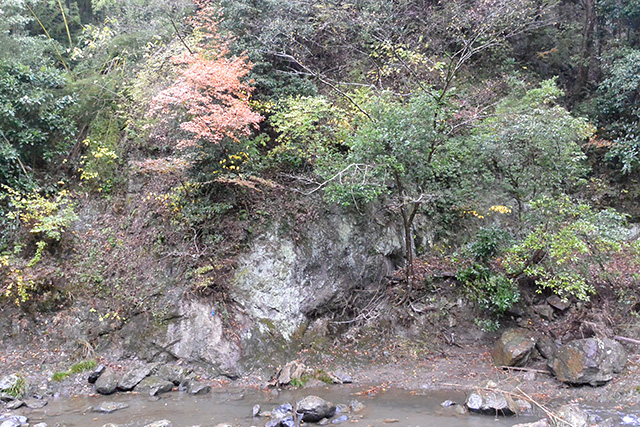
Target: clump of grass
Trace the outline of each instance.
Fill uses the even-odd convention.
[[[71,375],[76,374],[94,369],[97,365],[97,362],[92,359],[90,360],[84,360],[76,363],[69,368],[69,370],[62,372],[57,372],[53,374],[51,379],[54,381],[61,381],[70,376]]]
[[[21,374],[16,375],[16,381],[9,389],[5,390],[6,393],[16,398],[17,399],[21,399],[27,391],[27,383],[26,379]]]
[[[320,369],[316,371],[316,375],[315,376],[318,380],[323,382],[327,384],[333,384],[333,380],[329,374],[325,371],[322,369]]]
[[[96,361],[92,359],[88,360],[84,360],[79,362],[72,365],[68,372],[71,374],[75,374],[87,371],[94,369],[97,365]]]
[[[69,376],[70,375],[69,372],[57,372],[52,375],[51,379],[58,382],[63,380]]]

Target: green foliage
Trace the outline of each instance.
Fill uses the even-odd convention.
[[[270,120],[273,127],[279,134],[276,141],[280,144],[269,152],[269,158],[284,169],[295,170],[305,169],[319,161],[324,162],[332,151],[346,151],[345,141],[348,137],[349,125],[344,118],[348,113],[333,105],[324,97],[298,97],[286,99]]]
[[[494,317],[499,318],[505,314],[520,298],[519,290],[515,282],[501,273],[494,273],[488,266],[477,263],[474,263],[469,267],[462,269],[457,273],[456,278],[464,284],[465,290],[469,295],[472,300],[478,303],[479,307],[487,311]]]
[[[640,163],[640,133],[638,129],[640,122],[640,50],[630,49],[624,49],[616,53],[618,56],[608,68],[606,77],[599,86],[597,101],[599,119],[606,127],[606,133],[614,140],[609,153],[609,158],[618,160],[624,173],[630,173],[636,169]]]
[[[486,263],[501,254],[508,244],[512,239],[511,234],[504,230],[497,227],[483,228],[478,229],[474,240],[469,245],[469,249],[473,258],[481,262]]]
[[[562,93],[555,84],[555,78],[541,83],[540,87],[521,93],[517,91],[502,101],[496,108],[495,114],[484,121],[475,132],[475,136],[501,189],[517,203],[519,216],[523,211],[525,202],[546,194],[557,194],[571,191],[584,182],[584,177],[587,170],[584,155],[579,144],[593,134],[594,128],[584,119],[572,117],[568,111],[554,103]]]
[[[627,237],[627,231],[624,227],[626,217],[611,209],[595,211],[588,205],[576,202],[565,196],[560,198],[543,197],[531,203],[531,211],[528,223],[532,225],[532,229],[523,240],[510,248],[503,261],[508,273],[514,276],[525,276],[534,279],[539,290],[548,289],[562,297],[574,296],[582,300],[588,300],[594,289],[592,282],[592,270],[601,268],[604,262],[621,250],[623,242]]]
[[[63,93],[66,83],[65,74],[50,66],[34,67],[2,61],[0,65],[0,126],[2,130],[4,142],[10,144],[29,165],[42,166],[45,162],[62,153],[68,148],[75,130],[75,125],[70,115],[70,109],[75,102],[73,96]],[[15,154],[1,160],[10,164]]]
[[[72,375],[88,371],[93,369],[97,366],[97,362],[92,359],[88,360],[84,360],[76,363],[71,366],[67,371],[54,373],[51,378],[53,382],[54,381],[58,382],[63,380]]]
[[[4,185],[4,189],[9,200],[9,206],[11,210],[7,215],[9,219],[17,221],[29,232],[41,239],[45,239],[53,241],[58,241],[62,238],[62,233],[78,218],[74,211],[74,205],[67,190],[61,190],[51,198],[46,197],[35,191],[27,193],[22,193]]]
[[[28,385],[27,381],[23,375],[19,374],[15,374],[16,379],[13,385],[8,389],[4,392],[18,399],[22,399],[27,391]]]

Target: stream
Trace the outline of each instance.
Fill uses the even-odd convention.
[[[42,421],[51,426],[103,426],[108,423],[123,426],[141,426],[164,419],[172,421],[174,427],[193,426],[215,426],[222,423],[245,427],[252,426],[264,426],[269,419],[264,417],[256,418],[251,417],[253,405],[259,404],[263,411],[269,411],[283,403],[289,402],[293,404],[298,400],[312,393],[336,404],[348,404],[355,399],[362,402],[366,408],[356,414],[349,414],[349,420],[343,425],[380,426],[396,425],[403,426],[457,427],[510,426],[519,423],[536,421],[542,417],[496,417],[471,414],[459,415],[451,408],[444,408],[439,404],[448,399],[464,404],[465,394],[453,391],[421,391],[413,392],[397,389],[391,389],[373,394],[367,394],[368,388],[361,385],[345,385],[284,391],[245,389],[215,389],[207,395],[195,396],[180,392],[173,392],[161,395],[160,399],[129,393],[121,393],[110,396],[84,396],[53,399],[44,408],[36,410],[24,409],[15,412],[27,416],[31,425]],[[130,407],[108,414],[95,413],[90,410],[102,402],[126,402]]]

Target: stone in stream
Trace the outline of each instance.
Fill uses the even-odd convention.
[[[90,384],[94,384],[97,380],[102,374],[105,370],[106,368],[104,364],[101,364],[98,366],[88,375],[87,380]]]
[[[336,406],[317,396],[310,395],[304,398],[297,403],[296,412],[302,415],[302,420],[306,422],[317,422],[324,418],[330,418],[336,413]]]
[[[145,425],[144,427],[172,427],[172,425],[171,421],[167,420],[161,420],[150,424]]]
[[[111,394],[116,391],[118,384],[118,379],[116,373],[110,368],[106,368],[98,378],[95,383],[95,391],[100,394],[107,395]]]
[[[157,365],[151,364],[152,365],[145,364],[143,365],[134,366],[129,369],[123,374],[118,382],[117,389],[124,391],[129,391],[134,389],[144,378],[148,376]]]
[[[357,400],[352,400],[354,401],[351,401],[349,406],[351,411],[355,413],[357,413],[361,411],[365,408],[365,405],[361,402]]]
[[[586,427],[589,423],[589,418],[587,413],[581,408],[577,405],[573,404],[562,405],[556,412],[556,415],[564,421],[568,425],[572,427]]]
[[[490,415],[512,415],[516,413],[517,409],[511,399],[503,393],[497,392],[486,392],[475,392],[470,395],[467,400],[466,405],[470,411]]]
[[[192,395],[201,395],[208,394],[211,390],[211,386],[204,384],[200,382],[190,381],[187,386],[187,393],[191,394]]]
[[[173,389],[174,384],[171,382],[160,378],[155,376],[150,376],[141,381],[135,388],[135,391],[144,394],[148,394],[151,396],[155,396],[162,393],[169,392]]]
[[[0,401],[5,402],[9,402],[15,400],[17,399],[13,396],[9,394],[4,392],[0,392]]]
[[[604,384],[612,379],[615,374],[620,372],[624,369],[627,359],[627,354],[623,346],[616,341],[605,338],[587,338],[570,342],[557,348],[548,364],[559,381],[571,384],[588,384],[595,386]]]
[[[514,425],[513,427],[550,427],[550,425],[547,419],[542,419],[535,422],[529,423],[523,423]]]
[[[10,410],[14,410],[19,408],[25,405],[25,402],[21,400],[17,399],[12,401],[11,401],[6,404],[6,408]]]
[[[97,406],[92,409],[92,412],[105,413],[105,414],[112,413],[118,410],[124,409],[129,407],[128,403],[118,402],[102,402]]]
[[[331,424],[340,424],[348,421],[348,416],[346,415],[340,415],[342,416],[338,417],[331,421]]]
[[[185,368],[179,365],[175,364],[166,364],[157,368],[153,374],[158,377],[171,382],[175,385],[179,385],[184,382],[187,378],[189,371]]]
[[[43,423],[39,423],[32,426],[33,427],[48,427],[48,425],[46,423],[42,422]]]
[[[496,366],[524,366],[528,361],[532,351],[535,347],[536,341],[532,334],[528,330],[519,328],[513,328],[505,331],[496,342],[492,351],[492,356]]]
[[[34,398],[30,399],[25,399],[25,403],[28,408],[33,409],[40,409],[47,405],[48,401],[43,399],[39,399]]]
[[[19,427],[27,424],[28,420],[29,419],[25,416],[8,414],[0,415],[0,427]]]

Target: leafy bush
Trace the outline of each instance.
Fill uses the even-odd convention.
[[[592,282],[593,270],[597,270],[614,254],[621,250],[628,233],[625,226],[626,216],[611,209],[595,211],[588,205],[574,201],[565,196],[560,198],[543,197],[531,203],[531,212],[528,221],[533,227],[523,240],[509,249],[503,263],[509,274],[515,277],[528,277],[534,279],[539,291],[549,289],[562,297],[573,296],[582,300],[588,300],[594,289]]]

